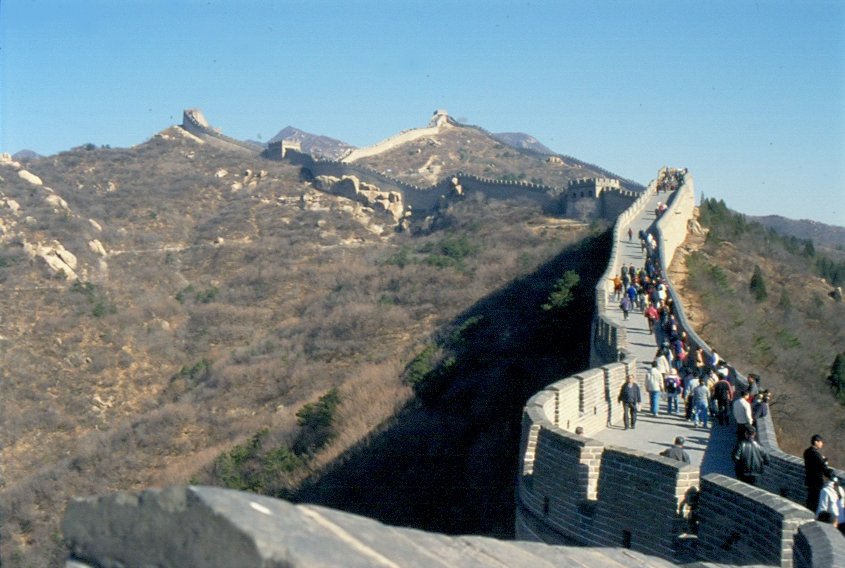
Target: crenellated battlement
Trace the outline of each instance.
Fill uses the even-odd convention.
[[[207,142],[230,149],[234,149],[240,151],[245,151],[256,155],[261,152],[261,148],[235,139],[224,135],[219,129],[211,127],[201,110],[195,109],[187,109],[183,111],[183,120],[180,126],[185,130]]]
[[[669,198],[668,209],[654,225],[662,267],[669,266],[676,249],[683,241],[694,207],[693,179],[686,170],[664,168],[644,193],[617,220],[609,265],[596,290],[590,369],[560,381],[535,394],[524,407],[521,449],[521,470],[518,475],[516,537],[562,545],[574,540],[584,545],[622,546],[675,561],[692,557],[711,562],[833,568],[845,564],[845,542],[834,529],[813,520],[813,514],[804,507],[803,459],[779,451],[770,414],[760,422],[760,442],[768,447],[771,463],[757,488],[722,475],[712,474],[701,477],[697,468],[631,449],[608,446],[589,437],[621,421],[621,410],[615,399],[626,374],[635,374],[637,364],[624,329],[607,317],[612,291],[611,277],[620,270],[619,245],[625,241],[621,232],[640,213],[660,186],[665,191],[667,180],[676,180],[679,184]],[[665,274],[681,327],[687,331],[692,345],[712,354],[711,349],[695,334],[683,313],[681,301]],[[573,433],[577,426],[584,428],[584,437]],[[690,515],[693,504],[696,508],[695,523]]]

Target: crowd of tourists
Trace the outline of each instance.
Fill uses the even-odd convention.
[[[686,332],[680,327],[656,251],[656,244],[651,234],[639,231],[641,248],[647,255],[642,267],[624,264],[613,280],[613,295],[626,321],[634,311],[646,318],[648,331],[654,337],[657,348],[645,378],[645,396],[650,414],[656,417],[661,413],[661,402],[665,400],[665,412],[670,415],[683,415],[693,428],[735,427],[735,441],[731,456],[737,478],[752,485],[757,484],[770,460],[767,451],[757,440],[758,422],[768,414],[771,392],[761,387],[761,376],[751,373],[743,380],[731,366],[714,351],[708,355],[701,347],[691,345]],[[845,533],[845,505],[842,484],[821,453],[822,442],[820,435],[814,435],[809,449],[804,453],[807,493],[807,507],[814,512],[819,520],[829,522]],[[634,376],[629,376],[619,392],[618,401],[622,404],[624,429],[636,429],[637,413],[644,398]],[[683,448],[685,441],[683,437],[676,437],[674,445],[662,454],[689,463],[689,456]]]

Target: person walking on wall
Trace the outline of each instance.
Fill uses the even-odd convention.
[[[726,377],[721,377],[714,386],[714,398],[716,399],[717,407],[716,419],[719,425],[729,426],[729,418],[728,409],[731,403],[733,396],[733,387]]]
[[[691,463],[689,455],[684,448],[685,438],[681,436],[675,438],[673,446],[663,451],[660,455],[666,457],[680,461],[687,464]]]
[[[658,417],[660,397],[663,390],[663,375],[658,369],[658,365],[657,361],[653,361],[646,378],[646,389],[649,395],[650,411],[653,416]]]
[[[822,450],[824,443],[823,438],[818,434],[814,434],[811,438],[811,445],[803,453],[805,473],[805,485],[807,489],[806,507],[815,513],[818,506],[819,496],[824,483],[824,472],[828,467],[828,459],[822,454]]]
[[[617,400],[623,405],[623,414],[624,426],[626,430],[629,428],[634,429],[636,425],[637,412],[641,401],[641,395],[639,385],[636,383],[633,375],[627,375],[626,382],[622,387]]]
[[[620,307],[623,313],[623,319],[628,321],[629,313],[632,308],[632,302],[627,293],[623,295],[620,303]]]
[[[703,378],[698,378],[698,385],[692,390],[692,403],[693,407],[692,416],[695,428],[701,423],[704,428],[707,428],[708,424],[709,412],[710,392]]]
[[[664,378],[664,386],[667,397],[667,413],[671,415],[678,413],[680,391],[682,390],[681,379],[674,367]]]
[[[758,480],[762,475],[765,467],[770,462],[766,450],[755,440],[756,430],[750,425],[745,432],[743,440],[737,443],[732,456],[735,468],[736,478],[751,485],[757,485]]]
[[[650,302],[644,311],[644,316],[646,317],[648,326],[648,331],[650,335],[654,333],[654,329],[655,323],[659,316],[657,308]]]
[[[830,523],[835,527],[842,529],[842,523],[845,519],[843,509],[843,495],[839,480],[832,468],[826,468],[823,475],[825,480],[824,484],[820,492],[819,501],[815,512],[817,520]]]

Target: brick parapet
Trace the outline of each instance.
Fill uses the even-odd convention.
[[[793,554],[793,568],[839,568],[845,566],[845,541],[836,529],[830,524],[813,521],[800,526],[794,539]]]
[[[813,522],[813,514],[805,508],[777,495],[721,474],[708,474],[702,478],[699,511],[698,554],[704,560],[732,563],[758,563],[792,568],[793,564],[793,542],[798,529],[804,524]]]
[[[593,531],[594,544],[609,546],[619,546],[623,544],[633,549],[665,558],[674,558],[678,537],[687,532],[689,508],[684,505],[698,484],[698,471],[692,466],[663,457],[629,449],[609,446],[604,449],[599,477],[599,487]]]

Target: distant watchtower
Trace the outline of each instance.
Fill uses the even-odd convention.
[[[429,123],[429,127],[438,127],[443,126],[449,123],[449,117],[448,112],[444,109],[437,109],[434,113]]]
[[[621,187],[620,180],[611,178],[579,178],[569,182],[567,189],[567,199],[589,198],[596,199],[605,191],[612,190],[619,191]]]

